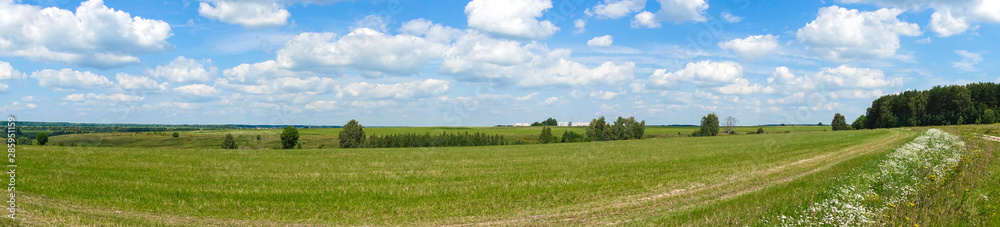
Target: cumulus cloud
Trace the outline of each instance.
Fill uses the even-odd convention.
[[[586,27],[587,21],[583,19],[577,19],[575,20],[574,21],[574,26],[576,29],[574,32],[574,34],[580,34],[586,31]]]
[[[137,102],[142,101],[146,98],[140,96],[136,96],[123,94],[120,93],[116,94],[111,94],[109,95],[105,94],[85,93],[87,94],[80,93],[82,94],[71,94],[64,97],[63,100],[70,101],[85,105],[96,104],[111,102]]]
[[[336,83],[333,79],[320,77],[309,77],[305,78],[289,77],[278,77],[274,78],[261,78],[248,82],[234,82],[228,79],[219,78],[215,81],[215,85],[224,88],[247,94],[262,95],[289,94],[318,94],[332,91]]]
[[[113,86],[115,84],[105,77],[92,73],[88,71],[82,72],[66,68],[67,69],[58,70],[46,69],[33,72],[30,77],[37,80],[42,87],[51,88],[58,90],[89,89],[104,88]]]
[[[488,33],[520,38],[533,39],[543,39],[549,37],[560,29],[548,20],[538,21],[544,12],[552,7],[552,2],[549,0],[472,0],[466,5],[465,12],[468,18],[468,26]]]
[[[543,44],[532,42],[525,45],[515,41],[491,38],[471,31],[456,40],[446,55],[440,69],[441,74],[456,76],[465,80],[498,80],[502,82],[509,82],[513,81],[523,86],[564,85],[578,86],[583,85],[608,84],[618,84],[632,79],[635,64],[631,62],[620,64],[606,62],[596,67],[589,67],[580,63],[568,60],[571,50],[565,49],[559,49],[551,50]]]
[[[362,82],[348,84],[336,87],[338,99],[346,97],[357,98],[388,99],[407,99],[417,97],[426,97],[443,94],[449,90],[450,82],[436,79],[426,79],[428,80],[393,84],[377,84]]]
[[[779,93],[790,94],[798,92],[831,91],[841,95],[838,97],[866,97],[868,96],[852,95],[854,91],[859,89],[882,92],[880,89],[902,85],[902,78],[887,79],[883,72],[877,69],[849,67],[844,65],[834,68],[823,68],[818,72],[804,76],[794,76],[787,67],[777,67],[772,77],[767,79],[769,85],[764,90],[765,93]]]
[[[850,3],[868,3],[886,7],[893,7],[910,10],[921,10],[927,8],[931,8],[935,11],[932,15],[928,26],[941,37],[946,37],[962,33],[971,29],[977,28],[972,23],[1000,23],[1000,2],[993,0],[964,0],[960,1],[950,0],[897,1],[895,0],[841,0],[841,2]]]
[[[336,103],[338,102],[331,100],[329,101],[315,101],[308,104],[304,107],[305,109],[321,111],[326,111],[333,110],[337,109]]]
[[[134,17],[127,12],[114,10],[105,6],[101,0],[89,0],[81,3],[75,13],[70,11],[53,7],[43,9],[37,6],[16,4],[11,1],[0,1],[0,21],[0,55],[25,57],[34,61],[98,68],[111,68],[140,62],[138,55],[158,52],[173,47],[166,41],[172,34],[169,24],[163,21],[146,19],[138,16]]]
[[[198,11],[201,16],[217,20],[230,24],[237,24],[246,27],[257,28],[281,26],[285,25],[290,14],[282,5],[276,2],[237,1],[231,1],[218,0],[209,2],[200,2]]]
[[[10,64],[6,62],[0,61],[0,81],[7,80],[17,80],[24,79],[26,76],[22,73],[14,69]],[[0,92],[5,92],[9,89],[8,85],[4,83],[0,83]]]
[[[638,12],[645,8],[646,0],[606,0],[596,5],[592,8],[587,9],[585,12],[588,16],[592,16],[604,19],[616,19],[627,16],[632,13]]]
[[[621,94],[619,93],[618,93],[610,91],[594,91],[590,93],[590,97],[595,99],[604,100],[610,100],[614,98],[619,95]]]
[[[406,34],[394,35],[389,35],[367,28],[360,28],[338,39],[335,33],[302,33],[293,39],[284,47],[277,51],[277,63],[283,68],[318,72],[341,71],[348,68],[359,70],[362,74],[370,76],[379,76],[385,73],[404,75],[418,73],[429,60],[440,57],[443,46],[420,37]],[[409,24],[408,31],[418,30],[417,25]],[[424,27],[422,31],[426,32],[429,27]],[[439,39],[447,39],[446,36]]]
[[[692,21],[701,22],[706,21],[705,12],[709,6],[706,0],[657,0],[660,4],[660,10],[654,14],[648,11],[644,11],[638,14],[633,18],[632,27],[638,28],[639,27],[654,28],[661,27],[661,22],[667,21],[675,23],[682,23],[688,21]]]
[[[962,61],[952,62],[952,66],[958,70],[970,72],[977,71],[975,65],[981,63],[983,60],[981,51],[980,53],[971,52],[964,50],[957,50],[954,52],[962,57]]]
[[[613,42],[613,37],[610,35],[603,35],[605,36],[601,36],[595,37],[587,42],[587,45],[593,47],[606,47],[610,46]]]
[[[900,47],[899,36],[916,36],[921,34],[918,24],[902,22],[896,17],[904,11],[900,9],[882,9],[871,12],[862,12],[857,10],[844,8],[837,6],[820,8],[816,19],[798,30],[796,34],[799,42],[805,45],[808,50],[818,56],[830,60],[885,58],[893,57]]]
[[[762,35],[752,36],[742,39],[735,39],[725,42],[721,42],[718,44],[720,48],[737,53],[740,57],[741,60],[748,61],[754,61],[759,60],[767,53],[779,47],[777,40],[778,36],[767,34],[769,35]]]
[[[743,17],[736,16],[728,12],[723,12],[722,15],[723,20],[724,20],[728,23],[738,23],[742,21],[743,19]]]
[[[215,98],[219,97],[220,91],[214,87],[203,84],[191,84],[193,85],[188,85],[174,88],[173,91],[179,94],[183,97],[196,100],[203,100]]]
[[[159,66],[153,69],[146,70],[146,74],[158,79],[162,79],[171,82],[179,83],[202,82],[208,81],[217,74],[217,69],[211,65],[209,60],[204,64],[198,61],[180,56],[169,63],[167,65]]]
[[[137,76],[131,75],[124,73],[118,73],[116,76],[116,80],[119,88],[124,90],[141,91],[165,91],[170,84],[165,82],[160,83],[148,77],[142,76]]]
[[[743,77],[743,67],[737,63],[733,62],[721,62],[701,61],[689,63],[683,69],[673,72],[667,72],[666,69],[656,69],[647,81],[647,84],[655,87],[666,88],[674,87],[682,83],[711,88],[718,92],[725,94],[747,94],[759,92],[762,86],[758,84],[753,84]]]

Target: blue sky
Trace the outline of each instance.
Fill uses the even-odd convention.
[[[927,89],[936,85],[1000,81],[995,66],[1000,30],[1000,2],[985,0],[944,1],[842,0],[825,1],[681,0],[528,0],[418,1],[396,0],[352,1],[320,0],[90,1],[45,0],[33,1],[0,1],[0,110],[21,120],[108,123],[289,124],[339,125],[356,118],[365,125],[442,126],[485,126],[540,121],[552,116],[561,121],[587,121],[598,116],[634,116],[651,124],[696,124],[707,112],[736,117],[742,125],[829,122],[837,111],[853,120],[879,96],[909,89]]]

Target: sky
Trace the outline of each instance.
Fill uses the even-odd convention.
[[[708,113],[738,118],[740,125],[818,123],[828,124],[837,112],[852,120],[862,114],[876,97],[907,90],[921,90],[942,85],[1000,81],[995,64],[1000,53],[1000,0],[807,0],[799,1],[717,0],[483,0],[461,1],[359,0],[232,0],[138,1],[0,0],[0,111],[23,121],[96,123],[341,125],[352,119],[371,126],[488,126],[539,121],[552,117],[560,121],[588,121],[597,117],[633,116],[652,125],[697,124]]]

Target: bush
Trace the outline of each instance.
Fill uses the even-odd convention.
[[[339,133],[340,147],[343,148],[360,148],[366,146],[366,137],[362,126],[355,120],[353,119],[343,126],[343,130]]]
[[[552,118],[548,118],[548,119],[540,123],[544,126],[556,126],[558,125],[558,121],[556,119]]]
[[[645,125],[645,121],[639,122],[635,121],[634,117],[625,118],[621,117],[617,118],[613,125],[606,123],[604,116],[591,121],[591,123],[587,130],[587,136],[595,141],[625,140],[632,139],[641,139],[644,135]]]
[[[566,130],[563,135],[561,141],[562,142],[583,142],[584,140],[583,136],[574,132]]]
[[[763,134],[764,132],[763,128],[761,127],[760,126],[756,132],[756,134]]]
[[[296,128],[292,126],[286,126],[280,136],[280,137],[282,144],[282,149],[292,149],[298,142],[299,136],[298,132]]]
[[[525,144],[525,141],[517,140],[509,144],[502,135],[489,135],[481,133],[470,134],[467,132],[463,134],[450,134],[444,133],[433,135],[426,133],[422,135],[413,133],[397,134],[383,135],[385,136],[373,135],[367,138],[367,146],[374,148],[416,147],[440,147],[463,146],[486,146],[516,144]]]
[[[46,133],[44,132],[40,132],[40,133],[36,135],[36,139],[39,145],[45,145],[48,141],[48,137]]]
[[[865,123],[867,120],[865,115],[860,115],[851,125],[852,128],[855,129],[864,129],[865,127]]]
[[[223,148],[221,149],[236,149],[238,148],[235,142],[234,137],[230,134],[226,134],[221,147]]]
[[[179,133],[177,132],[173,132],[172,135],[173,138],[177,138],[179,137]]]
[[[256,140],[259,140],[257,141],[261,140],[261,136],[259,134],[257,135],[256,136]]]

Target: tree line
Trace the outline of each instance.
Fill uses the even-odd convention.
[[[896,94],[885,95],[873,101],[871,106],[867,109],[866,114],[860,117],[851,125],[855,128],[864,128],[868,129],[915,126],[927,126],[961,124],[988,124],[997,123],[1000,117],[997,113],[1000,109],[1000,85],[993,83],[974,83],[965,85],[936,86],[928,90],[919,91],[911,90]]]

